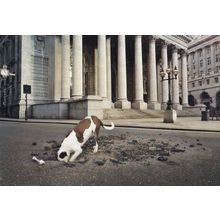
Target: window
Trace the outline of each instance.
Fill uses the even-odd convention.
[[[200,60],[200,66],[202,69],[203,65],[203,60]]]
[[[193,64],[193,68],[195,71],[195,64]]]
[[[211,84],[210,83],[210,80],[208,78],[206,81],[207,85]]]
[[[199,50],[199,57],[202,57],[202,50]]]
[[[217,62],[220,62],[220,54],[217,54],[215,58],[216,63]]]
[[[191,79],[195,79],[196,73],[193,73],[191,77]]]
[[[208,57],[207,60],[207,64],[210,65],[211,63],[211,57]]]
[[[215,45],[215,49],[217,52],[220,48],[220,44],[218,43],[216,43]]]
[[[211,50],[210,46],[206,48],[206,53],[209,54],[210,54]]]
[[[192,58],[194,62],[195,59],[195,53],[192,53]]]
[[[202,86],[202,81],[199,81],[199,86]]]
[[[220,82],[219,81],[217,76],[215,79],[214,77],[215,83],[216,83]]]
[[[198,77],[202,77],[203,73],[203,71],[200,71]]]
[[[220,66],[217,66],[216,69],[215,73],[216,71],[216,73],[220,72]]]
[[[207,74],[205,75],[210,75],[211,74],[211,70],[213,69],[209,68],[207,71]]]
[[[195,83],[193,81],[192,85],[193,89],[195,87]]]

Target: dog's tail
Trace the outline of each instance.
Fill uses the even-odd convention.
[[[111,127],[107,126],[104,126],[102,123],[103,128],[107,130],[112,130],[116,127],[115,126],[113,122],[111,122]]]

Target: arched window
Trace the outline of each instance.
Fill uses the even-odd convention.
[[[216,106],[217,110],[220,110],[220,92],[219,90],[216,94]]]
[[[206,92],[202,92],[200,95],[200,97],[201,103],[206,105],[209,110],[210,106],[210,105],[212,101],[212,99],[208,93]]]
[[[190,106],[194,106],[196,104],[195,99],[193,95],[189,95],[188,98],[188,102]]]

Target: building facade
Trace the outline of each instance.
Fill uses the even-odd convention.
[[[168,98],[168,80],[161,82],[160,72],[162,67],[165,71],[169,67],[172,69],[177,68],[179,72],[177,79],[172,81],[172,96],[173,108],[181,110],[184,106],[188,106],[187,61],[187,45],[193,39],[187,35],[137,35],[133,36],[119,35],[77,35],[71,36],[67,35],[55,36],[26,35],[24,36],[0,36],[0,66],[7,65],[9,71],[16,75],[5,78],[0,78],[0,99],[1,97],[0,113],[2,117],[10,117],[23,118],[25,110],[25,95],[23,92],[23,85],[27,84],[31,86],[31,93],[28,97],[28,111],[29,117],[40,118],[81,118],[85,115],[90,114],[95,114],[102,118],[104,109],[118,108],[123,109],[135,109],[142,110],[151,109],[155,110],[166,109]]]
[[[219,110],[220,110],[220,36],[216,35],[211,35],[207,36],[203,36],[190,42],[188,46],[188,70],[189,74],[188,78],[189,100],[189,105],[193,106],[197,104],[205,104],[209,106],[211,104]]]

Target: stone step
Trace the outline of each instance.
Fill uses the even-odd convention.
[[[104,109],[103,115],[104,113],[104,119],[131,119],[150,118],[163,118],[164,112],[163,110],[149,110],[151,109],[144,110],[126,109]],[[186,109],[188,110],[177,110],[177,117],[197,117],[201,115],[201,113],[197,111],[197,112],[194,111],[190,109]]]
[[[159,118],[163,117],[163,111],[151,110],[144,110],[126,109],[104,109],[104,119],[132,119],[149,118]]]

